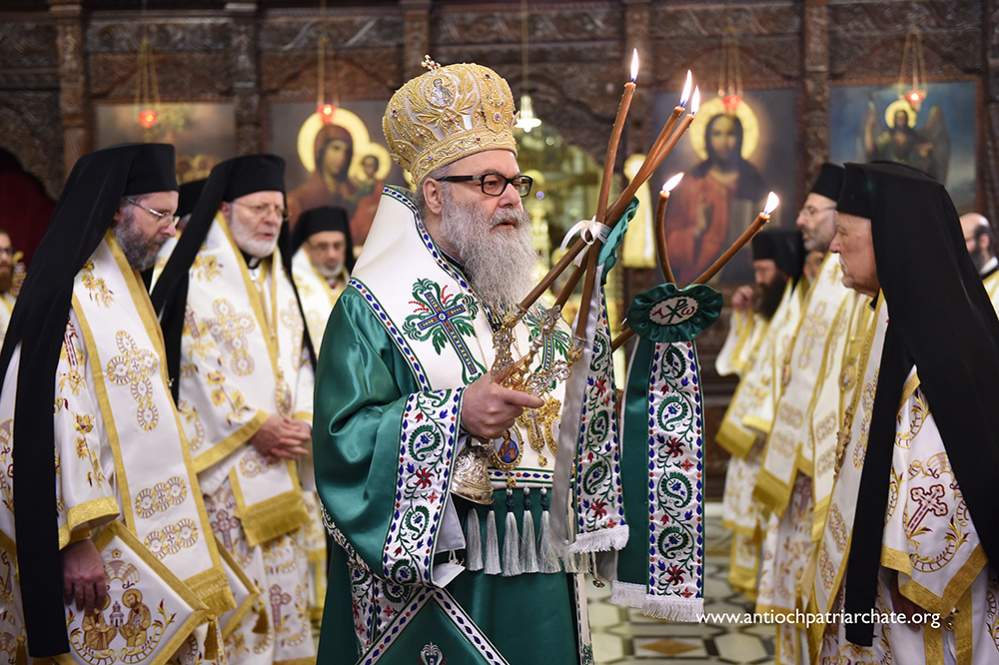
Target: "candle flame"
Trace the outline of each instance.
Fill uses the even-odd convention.
[[[631,76],[631,82],[636,82],[639,68],[639,59],[637,51],[637,48],[635,48],[632,55],[630,72]]]
[[[664,184],[661,191],[662,194],[669,195],[672,190],[676,188],[683,178],[685,173],[681,172],[674,175],[667,180]]]
[[[774,210],[778,207],[780,202],[779,198],[775,193],[771,191],[768,195],[766,203],[763,212],[766,216],[772,214]]]
[[[680,102],[680,106],[685,108],[689,100],[693,83],[692,80],[692,72],[688,70],[685,83],[681,95]]]
[[[691,102],[691,107],[690,114],[695,116],[699,109],[701,101],[701,96],[699,86],[695,87]]]

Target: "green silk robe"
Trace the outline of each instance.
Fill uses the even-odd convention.
[[[317,488],[325,510],[324,518],[333,537],[325,611],[321,632],[318,662],[327,665],[355,663],[437,663],[429,654],[434,644],[449,663],[511,663],[517,665],[557,665],[592,662],[588,644],[580,650],[577,638],[577,611],[572,576],[566,573],[530,574],[508,577],[464,570],[459,564],[464,558],[464,540],[453,535],[461,531],[471,504],[450,494],[449,459],[459,448],[461,387],[421,393],[418,380],[372,308],[373,297],[350,285],[342,295],[329,320],[317,367],[314,426],[314,452]],[[523,490],[517,489],[510,498],[502,491],[494,492],[497,531],[503,543],[506,512],[511,505],[521,527],[525,503]],[[419,491],[426,508],[419,524],[399,519],[399,492]],[[534,492],[530,508],[535,524],[540,524],[541,504]],[[487,508],[479,507],[480,538],[484,543]],[[432,456],[445,449],[437,464]],[[444,507],[452,499],[456,512]]]

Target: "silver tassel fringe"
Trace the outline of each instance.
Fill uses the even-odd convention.
[[[502,572],[500,563],[497,528],[496,522],[495,511],[491,509],[487,515],[486,536],[486,544],[484,556],[484,572],[489,575],[496,575]]]
[[[545,573],[556,573],[561,571],[561,563],[551,530],[549,509],[546,501],[547,495],[547,489],[541,488],[542,499],[541,534],[539,551],[540,565],[540,572]]]
[[[525,488],[524,493],[525,499],[523,525],[520,546],[521,551],[520,554],[524,573],[535,573],[539,572],[539,566],[536,545],[535,530],[533,516],[531,510],[530,488]]]
[[[483,559],[481,543],[480,524],[476,509],[473,507],[469,509],[466,522],[466,566],[469,571],[478,571],[483,569]]]
[[[512,490],[507,489],[507,511],[505,523],[505,530],[503,548],[503,576],[511,577],[519,575],[523,572],[520,557],[520,543],[519,532],[513,505]]]

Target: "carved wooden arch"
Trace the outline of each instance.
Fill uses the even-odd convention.
[[[0,146],[17,157],[25,171],[39,179],[44,186],[47,194],[54,199],[58,198],[62,185],[61,158],[46,153],[46,148],[42,140],[32,132],[30,126],[16,109],[0,105],[0,126],[4,127],[4,131],[0,133]]]

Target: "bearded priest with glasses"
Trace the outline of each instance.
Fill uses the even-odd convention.
[[[392,156],[413,178],[415,193],[386,187],[362,254],[328,322],[319,356],[314,427],[316,477],[326,525],[333,539],[325,613],[319,645],[320,663],[502,663],[559,665],[592,662],[582,586],[560,563],[552,533],[556,511],[569,508],[552,504],[555,451],[564,391],[564,381],[554,378],[542,398],[505,387],[490,371],[495,359],[494,336],[530,290],[536,255],[522,199],[531,192],[532,180],[520,173],[513,130],[515,107],[508,84],[491,69],[474,64],[427,64],[429,71],[405,84],[389,101],[382,124]],[[525,357],[533,340],[545,339],[531,366],[535,373],[567,359],[572,337],[564,323],[545,326],[540,308],[534,308],[513,328],[512,358]],[[476,482],[464,464],[468,450],[478,448],[488,460]]]
[[[231,580],[238,604],[246,597],[251,609],[223,618],[226,653],[230,663],[311,662],[315,656],[310,619],[310,584],[308,552],[324,547],[318,508],[314,498],[310,455],[314,355],[292,278],[284,190],[284,161],[274,155],[247,155],[222,162],[211,171],[180,240],[163,248],[170,257],[154,280],[151,298],[160,318],[174,395],[186,430],[213,532],[245,574],[244,580]],[[243,588],[260,590],[259,600],[253,601]]]

